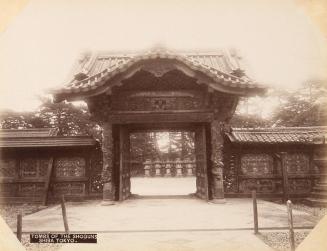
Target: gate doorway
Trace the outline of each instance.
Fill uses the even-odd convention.
[[[207,125],[203,123],[184,125],[118,125],[114,127],[114,155],[115,163],[114,168],[115,200],[123,201],[132,195],[130,194],[147,195],[181,195],[194,194],[199,198],[209,200],[208,177],[208,147],[207,140],[208,134]],[[176,138],[182,141],[187,140],[190,145],[189,149],[179,149],[183,152],[174,151],[170,148],[176,147],[169,142],[169,135],[181,136]],[[154,134],[156,138],[150,142]],[[186,142],[177,142],[181,145]],[[150,188],[153,191],[145,191]],[[151,143],[157,144],[154,147]]]

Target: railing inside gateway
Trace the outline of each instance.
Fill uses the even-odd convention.
[[[134,161],[130,161],[131,167],[131,175],[135,177],[136,176],[151,177],[180,177],[195,176],[195,161],[188,159],[182,160],[178,158],[175,160],[170,161],[152,160],[149,159],[144,162]]]

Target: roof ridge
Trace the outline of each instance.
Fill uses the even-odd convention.
[[[15,129],[16,128],[10,129],[0,129],[0,131],[39,131],[44,130],[44,131],[48,130],[57,129],[57,128],[48,127],[46,128],[29,128]]]
[[[270,143],[268,144],[277,143],[294,143],[317,144],[325,144],[326,133],[327,131],[327,126],[319,126],[315,127],[284,127],[264,128],[264,130],[246,130],[249,128],[245,128],[238,130],[233,130],[230,132],[226,132],[226,136],[228,137],[231,142],[246,143],[258,143],[263,144]],[[322,138],[324,143],[315,142],[317,137]],[[292,130],[285,130],[285,128],[290,129]]]
[[[57,128],[47,127],[49,128],[33,128],[13,129],[0,129],[0,138],[11,138],[22,137],[26,138],[33,137],[36,135],[39,135],[35,137],[52,137],[57,136],[59,129]]]
[[[250,128],[233,127],[230,129],[237,131],[245,131],[249,132],[254,131],[252,132],[265,131],[277,131],[285,129],[285,130],[289,132],[291,130],[296,130],[296,131],[300,130],[311,129],[315,130],[322,129],[326,129],[327,131],[327,126],[304,126],[302,127],[268,127]]]
[[[193,50],[190,49],[188,50],[173,49],[166,47],[152,47],[154,48],[139,50],[95,50],[91,51],[87,50],[83,52],[80,53],[81,56],[85,55],[85,53],[90,53],[88,54],[96,55],[99,57],[111,57],[109,56],[116,57],[114,56],[121,57],[129,57],[151,52],[168,52],[181,55],[194,56],[224,56],[225,54],[229,54],[233,57],[243,58],[238,54],[240,53],[236,52],[234,48],[207,49]]]
[[[242,58],[235,49],[231,48],[227,50],[217,49],[215,52],[207,50],[188,51],[184,50],[170,49],[163,47],[157,47],[144,50],[138,50],[119,52],[121,51],[94,51],[88,54],[84,54],[84,58],[79,68],[77,67],[72,80],[63,85],[63,87],[49,90],[55,96],[56,102],[65,99],[69,99],[75,96],[92,95],[96,92],[95,90],[99,88],[103,90],[112,88],[110,86],[102,87],[107,83],[116,75],[128,70],[135,64],[141,64],[147,60],[174,60],[174,63],[179,64],[190,69],[198,74],[206,74],[210,80],[207,84],[214,89],[219,91],[228,92],[239,95],[248,95],[252,93],[260,94],[265,92],[266,87],[250,78],[243,72],[244,76],[236,75],[234,71],[240,69],[244,71],[240,61]],[[112,65],[118,58],[119,64]]]

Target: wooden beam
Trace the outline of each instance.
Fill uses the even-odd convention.
[[[47,205],[48,198],[48,194],[49,190],[51,177],[52,173],[53,167],[54,158],[52,156],[49,161],[48,166],[47,174],[44,188],[44,194],[42,202],[43,205]]]
[[[281,158],[281,163],[282,169],[283,183],[284,201],[285,203],[288,199],[289,201],[289,183],[287,167],[285,162],[286,152],[283,152],[280,154]]]
[[[175,111],[168,113],[152,113],[147,114],[145,113],[123,114],[110,114],[107,119],[113,123],[119,124],[142,123],[156,123],[159,121],[162,123],[166,123],[189,122],[187,123],[196,122],[211,122],[213,119],[213,114],[208,112],[197,112],[199,113],[191,112],[187,112],[179,113]]]

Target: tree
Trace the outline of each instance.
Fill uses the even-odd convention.
[[[230,122],[231,127],[240,128],[251,128],[268,127],[271,125],[271,121],[263,118],[258,115],[252,114],[248,115],[244,114],[235,114],[232,118]]]
[[[13,111],[9,110],[4,110],[6,111],[2,111],[0,115],[1,124],[1,128],[4,129],[18,129],[29,128],[33,127],[28,123],[28,121],[27,117],[30,116],[30,115],[26,113],[26,114]]]
[[[279,94],[280,102],[278,109],[274,112],[273,117],[273,126],[319,126],[326,125],[326,112],[327,98],[326,100],[327,88],[326,81],[318,80],[311,80],[303,84],[301,88],[291,92],[284,92]]]
[[[55,103],[48,97],[41,98],[42,103],[36,112],[22,112],[6,111],[2,112],[0,117],[1,121],[1,128],[6,129],[15,129],[38,128],[43,128],[47,127],[54,128],[58,128],[58,135],[64,136],[83,135],[93,135],[96,139],[101,139],[101,128],[96,123],[92,121],[86,105],[74,105],[71,103],[63,102],[59,103]]]
[[[90,135],[90,129],[96,125],[91,121],[90,115],[87,109],[87,106],[81,105],[77,106],[70,103],[65,102],[57,103],[52,102],[52,100],[48,98],[44,98],[42,104],[38,110],[35,114],[35,116],[43,121],[50,127],[55,127],[59,129],[58,135],[66,136],[79,135]]]
[[[194,153],[194,133],[185,131],[168,131],[166,132],[140,132],[131,134],[131,155],[133,160],[137,160],[142,162],[148,159],[154,160],[159,159],[163,161],[166,160],[174,160],[178,158],[184,159],[193,155]]]

